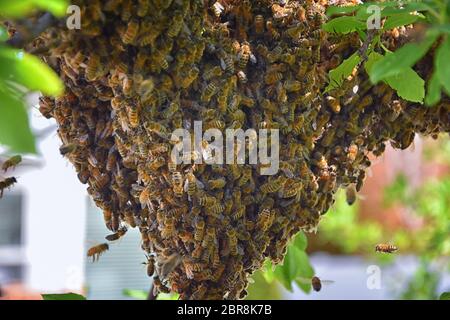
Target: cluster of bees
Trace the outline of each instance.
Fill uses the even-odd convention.
[[[45,117],[56,119],[62,144],[60,152],[70,160],[97,206],[102,209],[106,226],[112,232],[106,240],[114,241],[125,235],[129,228],[138,228],[142,236],[141,244],[148,257],[147,270],[153,281],[156,292],[178,292],[182,299],[237,299],[245,297],[249,277],[268,257],[275,263],[282,262],[289,241],[299,230],[314,231],[323,215],[333,203],[333,196],[339,187],[348,188],[349,199],[362,188],[370,153],[381,155],[388,140],[396,148],[406,149],[412,142],[416,132],[431,135],[450,130],[448,101],[432,109],[404,103],[387,85],[371,86],[363,73],[355,71],[340,88],[323,95],[328,73],[362,45],[357,37],[328,35],[320,27],[325,21],[326,1],[226,0],[211,1],[195,0],[75,0],[81,9],[81,30],[51,29],[34,42],[36,52],[48,52],[42,56],[61,76],[67,86],[65,95],[58,98],[41,97],[40,110]],[[179,128],[189,129],[200,119],[206,128],[280,129],[280,172],[272,177],[259,175],[260,165],[242,165],[174,164],[169,157],[173,144],[169,134]],[[95,259],[110,246],[106,243],[90,249],[88,254]]]

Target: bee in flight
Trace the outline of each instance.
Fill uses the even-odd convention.
[[[389,253],[393,253],[397,251],[399,249],[396,246],[388,244],[378,244],[375,246],[375,250],[376,252]]]
[[[315,276],[311,278],[299,278],[298,281],[305,284],[310,284],[314,291],[318,292],[321,291],[322,287],[322,285],[326,285],[334,283],[334,281],[330,280],[321,280],[319,277]]]
[[[17,156],[14,156],[5,161],[2,165],[2,169],[5,173],[8,169],[16,167],[21,161],[22,163],[22,157],[19,155],[15,155]]]
[[[94,262],[99,259],[100,255],[104,253],[105,251],[109,250],[109,246],[107,243],[103,243],[90,248],[87,253],[88,258],[89,257],[92,257],[93,261]]]

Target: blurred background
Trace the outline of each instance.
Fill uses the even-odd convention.
[[[253,277],[248,299],[436,299],[450,287],[450,143],[447,135],[437,140],[417,138],[412,148],[402,152],[388,148],[382,157],[374,159],[363,190],[354,206],[347,205],[344,191],[339,193],[335,205],[324,217],[316,234],[309,234],[302,240],[307,252],[307,268],[300,269],[305,263],[289,256],[289,264],[275,270],[269,265]],[[110,250],[95,263],[87,260],[86,251],[91,246],[105,242],[104,238],[108,233],[103,223],[103,216],[88,198],[85,186],[79,183],[73,168],[59,153],[60,140],[57,136],[55,123],[42,117],[37,109],[37,96],[33,95],[28,98],[32,106],[30,118],[38,142],[39,156],[27,159],[12,173],[20,182],[0,199],[0,285],[6,298],[27,299],[40,298],[40,293],[55,293],[74,292],[86,295],[88,299],[144,299],[151,285],[143,263],[147,260],[140,248],[140,236],[137,230],[130,230],[124,238],[110,245]],[[309,278],[314,275],[334,283],[324,284],[321,292],[314,292],[302,277]],[[377,243],[390,243],[400,248],[397,254],[375,254],[374,248]],[[162,297],[168,299],[177,297]]]

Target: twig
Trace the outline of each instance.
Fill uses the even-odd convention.
[[[17,30],[14,34],[6,43],[12,46],[18,48],[22,48],[24,47],[57,21],[52,14],[47,12],[38,19],[35,24],[27,23],[24,27]]]

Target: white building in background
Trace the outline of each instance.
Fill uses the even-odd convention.
[[[18,177],[18,183],[0,199],[0,284],[7,282],[19,282],[31,289],[41,293],[76,292],[86,292],[91,299],[116,299],[123,298],[122,289],[148,289],[150,283],[144,267],[140,264],[146,260],[140,248],[140,236],[136,230],[131,230],[124,239],[110,245],[110,251],[102,256],[99,262],[94,264],[86,260],[85,254],[88,247],[105,241],[104,237],[108,232],[103,223],[103,215],[90,202],[84,185],[79,182],[73,166],[59,154],[59,148],[61,143],[56,133],[55,121],[43,118],[35,106],[31,111],[30,120],[35,133],[54,125],[54,130],[43,137],[37,142],[39,157],[31,159],[40,166],[22,166],[15,170],[7,173]],[[34,99],[32,105],[38,100]]]

